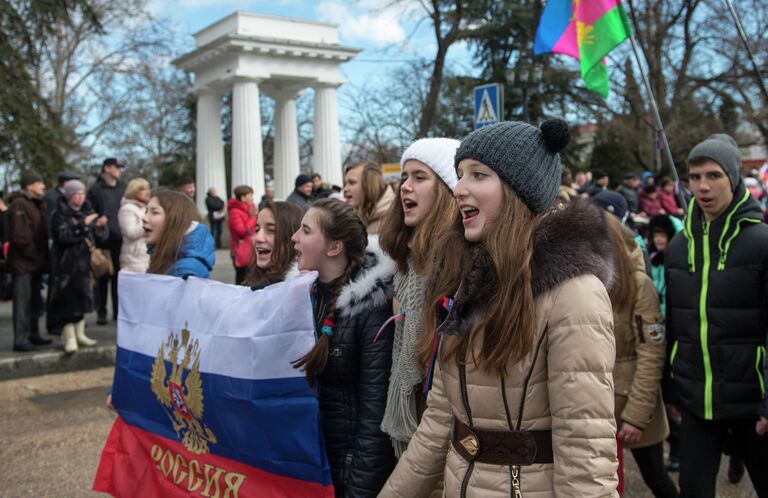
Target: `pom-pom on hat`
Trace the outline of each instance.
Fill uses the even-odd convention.
[[[475,130],[462,140],[454,159],[455,168],[463,159],[474,159],[494,170],[503,181],[507,183],[534,213],[542,213],[548,210],[553,204],[558,192],[561,179],[562,167],[558,153],[567,146],[570,140],[570,131],[566,122],[559,119],[544,121],[538,128],[525,122],[502,122]]]
[[[460,144],[458,140],[447,138],[425,138],[416,141],[409,146],[402,155],[400,163],[402,171],[407,160],[417,160],[425,164],[452,190],[458,181],[454,164],[454,157],[456,150]]]

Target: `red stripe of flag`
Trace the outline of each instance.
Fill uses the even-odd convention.
[[[107,493],[120,498],[186,497],[229,498],[249,497],[270,498],[308,497],[333,498],[334,494],[333,487],[275,475],[230,459],[209,453],[202,455],[192,454],[180,443],[130,425],[118,416],[106,442],[93,485],[93,490]]]

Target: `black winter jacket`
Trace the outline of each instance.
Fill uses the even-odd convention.
[[[225,208],[225,202],[219,197],[208,194],[205,199],[205,203],[208,213],[208,218],[209,222],[212,226],[214,222],[214,212],[222,210]]]
[[[93,284],[91,275],[90,252],[86,238],[92,243],[107,238],[107,227],[96,227],[95,223],[85,226],[84,218],[94,212],[87,199],[79,211],[73,210],[62,196],[51,220],[51,226],[53,242],[51,249],[51,273],[49,292],[48,313],[60,319],[61,323],[67,323],[93,310]]]
[[[394,453],[389,437],[379,429],[386,404],[392,352],[393,331],[386,331],[375,344],[373,339],[379,329],[392,314],[393,278],[395,267],[393,261],[383,253],[372,238],[365,264],[342,290],[337,300],[336,328],[330,338],[328,363],[319,377],[318,390],[321,424],[330,464],[336,496],[346,498],[376,497],[393,469],[395,462]]]
[[[51,223],[52,218],[58,206],[59,202],[64,196],[59,188],[55,188],[45,193],[43,201],[45,220],[50,237],[52,236]]]
[[[670,360],[678,400],[684,409],[703,419],[712,420],[755,418],[760,414],[768,417],[768,403],[765,399],[766,345],[768,326],[768,226],[762,223],[762,214],[758,203],[740,183],[731,204],[724,214],[711,223],[705,222],[696,200],[690,202],[685,230],[673,237],[666,258],[667,308],[667,325]]]
[[[103,179],[103,177],[99,177],[98,181],[92,186],[88,192],[87,197],[96,213],[107,216],[109,233],[106,243],[98,243],[99,247],[111,248],[110,242],[122,241],[122,234],[119,226],[118,217],[118,213],[126,187],[125,183],[119,180],[114,187],[108,185]]]

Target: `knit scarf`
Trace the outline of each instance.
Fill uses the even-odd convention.
[[[418,426],[418,415],[416,401],[416,388],[421,382],[423,373],[418,360],[417,349],[420,336],[422,331],[423,289],[423,277],[412,269],[409,260],[409,269],[407,273],[395,272],[394,285],[395,298],[400,302],[401,312],[405,312],[405,319],[396,321],[392,355],[392,365],[387,402],[380,429],[390,435],[397,458],[402,455]]]

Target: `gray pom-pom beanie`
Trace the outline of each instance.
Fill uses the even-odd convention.
[[[688,158],[689,163],[693,160],[704,158],[710,159],[720,165],[730,180],[732,191],[736,191],[740,181],[740,172],[742,160],[741,152],[735,140],[728,134],[719,133],[711,135],[705,140],[696,145],[690,152]]]
[[[543,213],[551,208],[556,198],[561,180],[562,167],[558,153],[567,145],[570,139],[570,131],[566,122],[558,119],[544,121],[539,128],[524,122],[502,122],[475,130],[462,140],[454,158],[455,168],[463,159],[473,159],[487,166],[496,172],[503,181],[507,183],[534,213]]]

